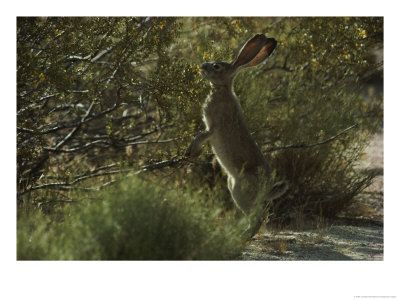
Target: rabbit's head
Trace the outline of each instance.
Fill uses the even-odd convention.
[[[258,65],[266,59],[274,50],[277,44],[276,40],[273,38],[268,38],[262,34],[257,34],[252,38],[243,46],[235,60],[231,63],[224,62],[220,61],[203,63],[201,67],[202,73],[212,84],[217,86],[226,85],[231,85],[234,77],[238,71],[244,68]]]
[[[215,61],[217,62],[209,62],[203,63],[201,67],[202,73],[213,85],[218,85],[216,86],[224,85],[228,85],[230,81],[231,83],[233,76],[234,78],[235,70],[232,65],[232,64],[225,62],[219,61]]]

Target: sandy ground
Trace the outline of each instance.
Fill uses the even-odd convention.
[[[357,209],[353,209],[356,213],[344,215],[332,224],[318,229],[308,230],[285,230],[272,232],[268,231],[260,232],[250,241],[242,254],[241,259],[246,260],[383,260],[383,175],[377,177],[369,188],[357,197]],[[362,168],[383,168],[383,134],[377,134],[371,141],[366,150],[366,155],[361,165]],[[360,214],[356,215],[358,210]]]

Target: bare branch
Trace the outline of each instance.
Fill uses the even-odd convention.
[[[107,146],[108,142],[105,140],[95,140],[95,141],[87,143],[85,145],[78,147],[67,149],[60,149],[56,147],[55,148],[43,147],[43,149],[48,151],[55,152],[70,153],[88,149],[89,148],[96,146],[101,146],[98,144],[106,144]]]
[[[56,131],[68,128],[81,126],[83,124],[93,120],[101,117],[111,112],[120,106],[116,102],[113,106],[100,112],[100,113],[91,116],[87,116],[84,120],[82,118],[78,121],[74,121],[55,125],[55,126],[46,130],[40,132],[38,133],[42,135],[52,133]]]
[[[140,141],[128,143],[125,145],[131,145],[148,144],[166,143],[167,143],[180,140],[185,137],[183,136],[179,137],[173,138],[170,139],[160,140],[149,141],[149,140],[144,141]]]
[[[91,61],[92,63],[97,61],[103,57],[105,55],[111,51],[114,47],[115,46],[110,46],[110,47],[106,49],[99,52]]]
[[[176,165],[181,162],[186,160],[186,158],[178,158],[175,155],[173,158],[159,162],[144,166],[141,166],[139,170],[136,168],[121,169],[98,173],[97,172],[104,169],[111,168],[118,165],[114,164],[111,164],[107,166],[100,167],[91,171],[90,174],[79,175],[75,177],[73,181],[67,182],[54,182],[42,184],[32,187],[31,188],[18,193],[18,197],[19,196],[31,191],[48,188],[52,189],[65,190],[84,190],[89,191],[98,190],[104,187],[113,183],[117,182],[117,180],[112,180],[98,187],[84,187],[76,186],[76,184],[82,181],[97,177],[113,175],[124,173],[128,173],[136,171],[135,175],[146,171],[150,171],[163,168],[168,166],[172,166]]]
[[[89,54],[83,57],[82,56],[72,55],[67,56],[61,59],[60,61],[70,62],[74,62],[81,61],[94,63],[95,62],[102,58],[102,57],[111,51],[114,47],[112,46],[108,48],[99,52],[96,56],[91,59],[91,58],[93,54]]]
[[[177,156],[174,156],[173,158],[152,164],[144,166],[143,166],[139,169],[142,169],[138,171],[134,174],[138,174],[144,171],[151,171],[156,169],[160,169],[168,166],[172,166],[177,164],[185,160],[185,158],[177,158]]]
[[[18,127],[17,126],[17,131],[25,133],[34,133],[34,130],[26,128]]]
[[[67,149],[43,147],[44,150],[54,152],[70,153],[89,149],[96,146],[98,147],[107,148],[113,145],[120,146],[120,147],[132,145],[145,144],[163,143],[167,143],[179,140],[185,137],[183,136],[164,140],[144,141],[136,141],[144,137],[155,133],[163,129],[168,128],[173,126],[173,124],[168,124],[163,126],[158,126],[152,130],[133,137],[126,138],[119,140],[115,140],[111,141],[105,138],[108,138],[108,136],[104,136],[104,139],[100,139],[103,137],[97,137],[97,139],[93,141],[87,143],[81,146],[76,147]]]
[[[94,101],[93,100],[85,114],[82,118],[80,123],[61,141],[53,148],[53,150],[57,150],[58,149],[68,141],[77,131],[81,126],[85,120],[89,115],[94,105]]]
[[[110,171],[106,172],[80,176],[81,177],[76,177],[73,181],[69,182],[56,182],[41,184],[30,188],[17,194],[21,195],[31,191],[42,189],[50,188],[52,189],[69,190],[73,189],[88,190],[96,190],[96,188],[91,188],[75,186],[78,182],[93,178],[102,176],[115,175],[121,173],[126,173],[134,171],[138,170],[133,168],[129,169],[126,169]]]
[[[54,94],[44,96],[39,99],[35,101],[31,104],[17,111],[17,116],[19,116],[28,111],[32,109],[40,108],[41,106],[37,104],[46,101],[51,98],[56,96],[60,95],[60,93],[56,93]],[[26,95],[20,95],[20,97],[24,97]]]
[[[287,145],[276,147],[272,147],[265,150],[262,151],[266,153],[268,152],[271,152],[279,150],[287,149],[304,148],[308,148],[325,144],[330,142],[334,140],[340,136],[344,134],[350,130],[358,126],[358,124],[355,124],[351,126],[342,131],[335,135],[323,141],[310,144],[306,144],[302,143],[298,144]]]

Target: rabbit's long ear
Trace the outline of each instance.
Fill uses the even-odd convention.
[[[235,68],[255,66],[265,60],[273,51],[277,45],[277,41],[273,38],[268,38],[262,34],[257,34],[246,43],[240,51],[238,56],[232,64]]]

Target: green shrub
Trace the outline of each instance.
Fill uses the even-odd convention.
[[[232,259],[239,255],[244,239],[243,231],[246,223],[245,219],[238,220],[228,215],[220,217],[221,210],[215,206],[207,205],[196,195],[184,194],[174,191],[166,191],[155,185],[136,178],[131,178],[108,190],[97,194],[90,204],[84,204],[70,209],[64,208],[63,220],[52,220],[47,216],[40,213],[25,213],[20,216],[18,222],[18,260],[162,260],[212,260]]]

